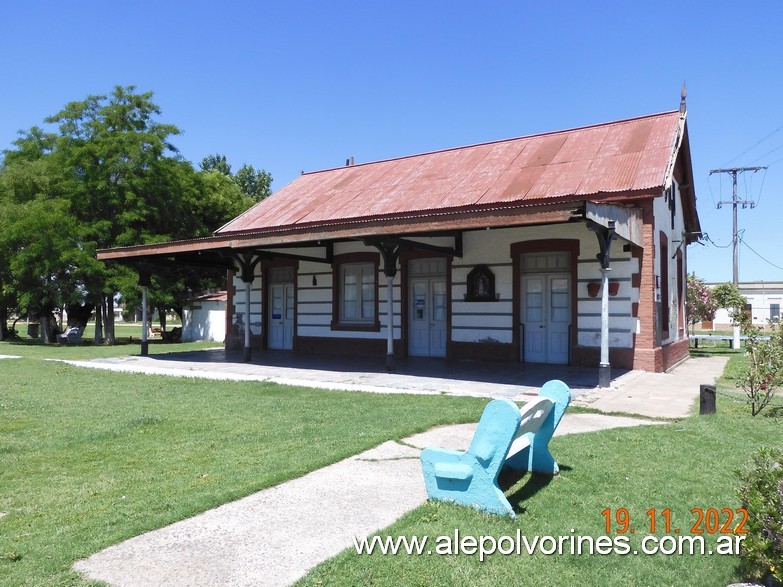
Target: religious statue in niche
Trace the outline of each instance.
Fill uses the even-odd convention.
[[[495,277],[491,270],[485,265],[478,265],[468,274],[467,285],[467,293],[465,297],[465,301],[496,301],[495,284]]]

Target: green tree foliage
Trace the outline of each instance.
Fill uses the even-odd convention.
[[[688,275],[687,281],[686,302],[686,307],[687,320],[692,326],[699,322],[713,320],[718,306],[710,288],[708,288],[703,280],[692,275]]]
[[[106,340],[113,342],[113,303],[117,291],[133,297],[136,286],[136,273],[126,266],[97,262],[96,253],[99,249],[161,242],[207,235],[253,203],[230,178],[214,172],[198,172],[180,156],[170,140],[181,133],[176,126],[159,122],[160,108],[152,102],[152,92],[138,93],[134,86],[116,87],[110,95],[90,96],[83,101],[68,103],[60,112],[45,120],[51,131],[36,127],[21,133],[11,150],[5,151],[0,176],[0,258],[2,291],[13,290],[19,309],[46,317],[56,308],[75,303],[96,305],[96,323],[106,325]],[[178,303],[174,298],[189,288],[197,288],[204,273],[189,272],[190,277],[173,273],[160,279],[157,295],[168,303]],[[101,328],[96,328],[96,340],[102,337]]]
[[[217,153],[203,158],[200,164],[201,170],[205,172],[216,172],[232,179],[234,182],[246,196],[255,202],[259,202],[271,194],[271,184],[273,179],[270,173],[264,170],[257,170],[251,165],[245,164],[234,174],[231,170],[231,166],[224,155]]]
[[[737,286],[731,283],[724,283],[716,286],[712,292],[712,296],[717,303],[719,308],[724,308],[728,310],[731,318],[735,324],[743,327],[750,326],[750,317],[746,309],[747,302],[746,298],[742,296]]]
[[[218,153],[217,154],[205,156],[200,163],[201,170],[207,172],[215,171],[223,174],[227,176],[231,176],[231,166],[227,162],[225,155]]]
[[[271,188],[272,176],[264,170],[255,170],[253,166],[245,164],[237,172],[234,177],[235,182],[246,196],[250,198],[255,202],[259,202],[271,194]]]

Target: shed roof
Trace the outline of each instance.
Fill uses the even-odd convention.
[[[636,196],[660,195],[679,144],[681,111],[669,112],[568,130],[493,142],[304,174],[216,231],[216,236],[333,225],[348,225],[376,220],[423,217],[446,213],[477,211],[584,200],[619,201]]]

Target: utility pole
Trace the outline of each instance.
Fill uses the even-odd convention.
[[[765,166],[725,168],[710,170],[709,174],[720,173],[727,173],[732,176],[733,194],[731,201],[719,201],[716,208],[720,208],[724,204],[731,204],[733,211],[733,284],[738,287],[739,281],[738,226],[738,205],[742,205],[743,209],[749,205],[751,209],[755,207],[754,201],[746,200],[739,200],[737,190],[737,177],[739,173],[748,172],[750,171],[755,172],[768,168]],[[739,326],[734,325],[734,343],[733,348],[740,348],[739,331]]]

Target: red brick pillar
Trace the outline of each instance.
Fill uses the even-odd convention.
[[[642,204],[643,214],[643,248],[633,247],[633,257],[638,259],[639,265],[638,272],[632,275],[632,286],[639,288],[639,303],[634,305],[634,314],[639,320],[639,331],[634,337],[633,369],[658,372],[663,371],[663,362],[662,349],[657,339],[655,324],[657,317],[655,313],[655,273],[654,269],[655,253],[653,201],[649,200]]]

